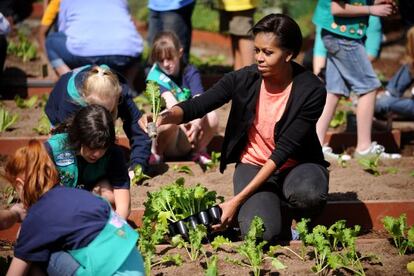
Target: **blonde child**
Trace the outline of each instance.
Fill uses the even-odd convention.
[[[183,60],[183,49],[178,39],[174,33],[170,32],[161,32],[155,38],[152,47],[150,59],[153,65],[147,77],[147,80],[155,81],[159,84],[161,91],[161,95],[165,100],[167,108],[170,108],[179,102],[184,101],[202,94],[204,90],[198,70],[193,66],[189,64],[185,64]],[[206,151],[206,147],[213,137],[216,132],[218,125],[218,119],[215,111],[212,111],[201,118],[195,119],[187,123],[178,126],[173,124],[162,126],[158,129],[159,133],[152,149],[152,153],[150,162],[155,163],[159,163],[165,158],[183,157],[191,152],[193,161],[205,164],[211,161]]]
[[[124,131],[129,139],[131,151],[129,167],[130,177],[133,178],[133,171],[135,167],[141,166],[144,171],[147,167],[147,163],[150,153],[150,140],[148,136],[140,127],[137,122],[142,115],[134,103],[130,89],[123,77],[105,65],[88,65],[74,70],[62,76],[57,82],[50,95],[46,106],[45,111],[53,126],[57,126],[62,123],[81,108],[89,104],[98,104],[103,106],[113,114],[114,118],[121,118]]]
[[[47,275],[144,275],[142,259],[135,245],[139,235],[121,218],[112,211],[110,205],[103,199],[83,190],[64,187],[59,185],[59,175],[53,163],[43,145],[38,140],[31,140],[28,145],[17,150],[7,163],[5,169],[5,177],[16,190],[22,203],[29,211],[21,226],[20,233],[14,248],[14,257],[7,273],[8,276],[26,275],[31,263],[37,264],[47,263]]]

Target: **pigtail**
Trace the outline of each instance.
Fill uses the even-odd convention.
[[[12,185],[16,186],[16,178],[20,176],[24,176],[23,199],[23,203],[25,207],[29,207],[38,201],[40,197],[56,185],[59,181],[58,173],[53,162],[43,145],[37,140],[34,139],[29,141],[28,145],[18,149],[14,155],[8,161],[5,168],[5,176]]]

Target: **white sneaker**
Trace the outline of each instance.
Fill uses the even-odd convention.
[[[358,159],[367,158],[372,158],[379,155],[380,159],[400,159],[402,155],[395,153],[386,153],[385,150],[384,146],[378,144],[374,140],[371,144],[370,148],[362,152],[359,152],[355,151],[354,156],[354,157]]]
[[[349,161],[351,158],[351,156],[347,154],[337,154],[333,153],[333,149],[331,147],[327,146],[323,146],[322,149],[324,156],[325,159],[330,160],[338,160]]]

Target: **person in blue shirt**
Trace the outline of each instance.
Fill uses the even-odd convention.
[[[26,275],[32,264],[42,267],[47,267],[47,275],[144,275],[144,271],[142,258],[136,247],[138,235],[124,220],[111,210],[111,206],[103,199],[83,190],[70,188],[59,185],[59,175],[50,157],[42,144],[36,140],[30,140],[28,145],[18,149],[6,164],[4,176],[16,190],[19,197],[28,212],[21,226],[20,233],[14,248],[14,256],[7,274],[15,276]]]
[[[112,114],[114,118],[122,118],[124,132],[128,136],[131,150],[129,169],[131,179],[133,176],[133,171],[136,166],[141,166],[145,172],[150,154],[151,143],[148,136],[137,123],[142,114],[135,105],[128,85],[123,77],[105,65],[87,65],[64,75],[59,79],[51,92],[46,105],[45,111],[52,125],[56,126],[62,123],[82,107],[91,104],[98,104],[107,108]]]
[[[184,62],[183,57],[183,49],[178,39],[174,33],[170,32],[161,32],[155,38],[151,52],[150,59],[153,65],[147,76],[147,81],[154,81],[159,85],[162,97],[164,98],[167,108],[170,108],[179,102],[184,101],[197,96],[204,92],[199,71],[193,66]],[[158,163],[162,161],[164,157],[169,158],[183,157],[191,153],[193,160],[202,164],[206,164],[211,161],[206,151],[206,147],[216,133],[218,126],[218,119],[215,111],[211,111],[206,115],[201,118],[196,119],[180,126],[174,125],[161,126],[158,130],[158,135],[152,149],[152,153],[150,163]]]
[[[111,114],[103,107],[99,105],[89,105],[80,109],[75,116],[54,130],[54,134],[44,143],[59,173],[61,184],[67,187],[79,188],[91,191],[105,198],[111,203],[118,214],[126,220],[130,212],[130,185],[126,163],[121,147],[115,144],[115,134],[114,123]]]

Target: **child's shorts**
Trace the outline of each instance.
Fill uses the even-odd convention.
[[[322,32],[322,38],[325,46],[328,52],[327,58],[326,79],[326,90],[330,93],[347,96],[348,97],[352,91],[358,95],[363,95],[376,89],[382,86],[369,60],[362,42],[361,40],[357,40],[351,39],[334,34],[324,30]]]
[[[233,12],[220,10],[220,32],[227,33],[238,36],[246,37],[250,37],[249,31],[253,26],[253,15],[256,9],[249,9],[251,10],[235,11]]]

